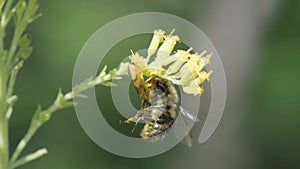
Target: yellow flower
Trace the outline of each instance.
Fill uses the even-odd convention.
[[[164,37],[165,31],[161,30],[163,29],[157,29],[159,30],[154,30],[154,34],[148,49],[148,52],[147,61],[149,61],[149,58],[155,53],[158,48],[159,44],[163,41]]]
[[[176,75],[182,78],[181,79],[181,85],[186,86],[188,86],[193,79],[195,79],[196,76],[195,75],[193,76],[192,72],[190,70],[187,65],[188,64],[184,64],[180,70],[179,75]]]
[[[194,78],[198,73],[199,67],[200,57],[196,54],[192,54],[191,53],[190,58],[187,63],[186,62],[187,67],[191,73]]]
[[[157,58],[160,59],[164,59],[170,55],[174,48],[176,44],[180,39],[179,36],[175,35],[172,35],[175,30],[174,28],[171,33],[167,36],[163,43],[160,47],[158,51],[157,52]]]
[[[161,77],[165,74],[165,70],[163,69],[149,67],[145,69],[144,69],[142,73],[146,76],[150,77],[151,76],[157,76]]]
[[[180,85],[185,93],[196,95],[201,95],[205,89],[201,86],[205,81],[209,81],[209,78],[212,73],[212,71],[207,72],[203,70],[207,64],[209,64],[211,57],[213,53],[207,54],[206,50],[199,54],[195,53],[191,54],[192,47],[187,50],[178,50],[170,56],[176,44],[179,40],[179,37],[172,35],[175,30],[173,29],[171,33],[166,37],[164,37],[164,31],[160,29],[154,31],[153,37],[148,49],[148,54],[147,59],[137,53],[133,53],[129,57],[131,61],[132,65],[130,70],[133,70],[141,76],[145,76],[149,77],[153,76],[157,76],[171,81],[173,84]],[[122,74],[126,71],[125,64],[122,64],[116,74]],[[153,62],[148,63],[150,59],[149,58],[157,52]],[[162,45],[159,47],[160,43]]]
[[[209,71],[208,74],[206,71],[202,71],[198,73],[198,76],[196,80],[196,84],[199,85],[200,85],[206,81],[209,81],[209,78],[213,71]]]
[[[185,93],[196,95],[201,95],[204,91],[203,87],[199,86],[202,85],[205,81],[209,81],[209,78],[212,73],[212,71],[208,72],[208,73],[204,71],[200,71],[202,72],[198,73],[198,77],[196,79],[190,78],[189,84],[181,84],[183,85],[182,87]]]
[[[188,94],[193,94],[194,96],[199,95],[201,95],[204,91],[204,89],[200,86],[196,85],[195,80],[192,81],[190,86],[184,86],[182,87],[184,92]]]
[[[189,58],[190,53],[189,53],[192,49],[193,48],[189,48],[187,51],[181,50],[176,50],[178,51],[174,54],[168,57],[163,61],[163,65],[165,66],[168,65],[173,62],[179,59],[179,60],[183,62],[187,62]]]
[[[171,63],[172,63],[168,68],[166,73],[169,74],[173,74],[177,72],[181,68],[184,63],[188,61],[190,54],[189,52],[193,49],[191,48],[186,51],[182,50],[178,50],[175,54],[167,58],[163,61],[163,65],[165,66],[170,64]]]
[[[206,53],[206,50],[205,53],[203,52],[199,55],[200,59],[199,66],[198,65],[199,69],[198,71],[200,72],[206,65],[210,64],[210,59],[213,54],[213,52],[209,53],[211,54],[206,55],[206,57],[204,57],[202,56]]]
[[[135,53],[131,50],[132,55],[128,57],[130,58],[129,59],[132,61],[130,62],[134,64],[136,68],[135,68],[137,72],[139,72],[144,71],[142,70],[148,67],[147,62],[145,58],[140,56],[139,53],[135,52],[137,53]]]

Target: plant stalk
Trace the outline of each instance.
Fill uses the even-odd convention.
[[[3,61],[3,58],[0,58],[0,169],[8,169],[9,150],[8,146],[8,140],[9,136],[8,135],[8,119],[6,118],[6,114],[8,106],[6,100],[6,83],[7,77],[6,79],[5,69]]]
[[[8,150],[8,121],[4,115],[2,114],[1,113],[0,126],[0,168],[3,169],[8,169],[8,155],[9,157]]]

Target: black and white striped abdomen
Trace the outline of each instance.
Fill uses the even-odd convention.
[[[143,108],[149,110],[150,120],[147,121],[142,130],[141,133],[142,138],[151,141],[155,141],[163,139],[173,125],[177,116],[179,111],[177,106],[178,100],[178,96],[175,88],[171,82],[165,79],[157,77],[150,77],[147,81],[149,88],[149,95],[148,100],[146,99],[143,100]]]

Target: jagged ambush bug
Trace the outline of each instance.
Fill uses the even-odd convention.
[[[123,67],[127,66],[128,73],[131,79],[136,92],[142,99],[141,109],[132,117],[122,123],[135,123],[136,125],[141,121],[146,122],[140,134],[143,139],[154,142],[163,139],[169,132],[173,126],[176,119],[180,116],[188,120],[195,122],[199,121],[196,115],[189,112],[180,106],[178,94],[174,86],[175,85],[182,87],[183,91],[188,94],[201,95],[204,91],[202,84],[206,81],[208,81],[212,71],[206,72],[204,69],[209,62],[212,53],[208,54],[204,51],[200,54],[195,53],[191,55],[192,48],[185,51],[183,50],[178,50],[172,54],[172,52],[176,44],[179,40],[179,37],[173,34],[175,30],[173,29],[169,35],[165,36],[165,32],[160,29],[154,31],[154,34],[148,50],[148,56],[144,57],[137,53],[132,52],[132,54],[129,58],[131,63],[122,64]],[[182,129],[186,131],[186,137],[185,142],[188,146],[192,146],[191,135],[183,122]],[[156,56],[152,60],[150,61],[152,56]]]

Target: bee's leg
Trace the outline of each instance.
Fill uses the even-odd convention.
[[[136,127],[140,120],[147,121],[152,121],[154,120],[147,116],[142,116],[138,118],[135,122],[135,124],[131,132],[133,133]]]
[[[124,121],[120,121],[120,123],[125,123],[127,124],[138,121],[134,119],[136,118],[134,117],[132,117]]]
[[[133,133],[135,129],[135,128],[139,122],[139,121],[143,120],[144,121],[154,121],[148,116],[150,116],[149,111],[138,111],[136,115],[124,121],[120,121],[120,123],[127,123],[127,124],[131,123],[135,123],[135,125],[132,130]]]
[[[133,126],[131,133],[132,132],[133,133],[136,127],[139,122],[139,121],[144,119],[143,116],[138,115],[140,116],[137,117],[135,116],[125,121],[129,121],[128,120],[131,122],[135,122],[134,128]]]
[[[140,118],[137,119],[135,116],[132,117],[124,121],[121,121],[120,119],[120,124],[123,123],[130,124],[128,123],[133,123],[134,121],[135,124],[131,132],[133,133],[135,129],[135,128],[140,120],[142,119]]]
[[[131,131],[133,133],[134,132],[138,122],[138,120],[133,127]]]
[[[140,120],[140,118],[138,118],[135,116],[132,117],[124,121],[121,121],[120,119],[120,123],[127,123],[125,124],[134,123],[138,123]]]
[[[134,122],[139,122],[141,120],[148,121],[152,121],[151,116],[151,110],[153,109],[149,108],[144,108],[146,109],[140,110],[138,111],[135,116],[128,119],[129,121]]]
[[[143,119],[142,113],[139,113],[139,110],[138,113],[134,116],[124,121],[120,121],[120,123],[124,123],[128,124],[131,123],[135,123],[135,124],[131,132],[134,132],[135,128],[137,125],[139,121]]]

